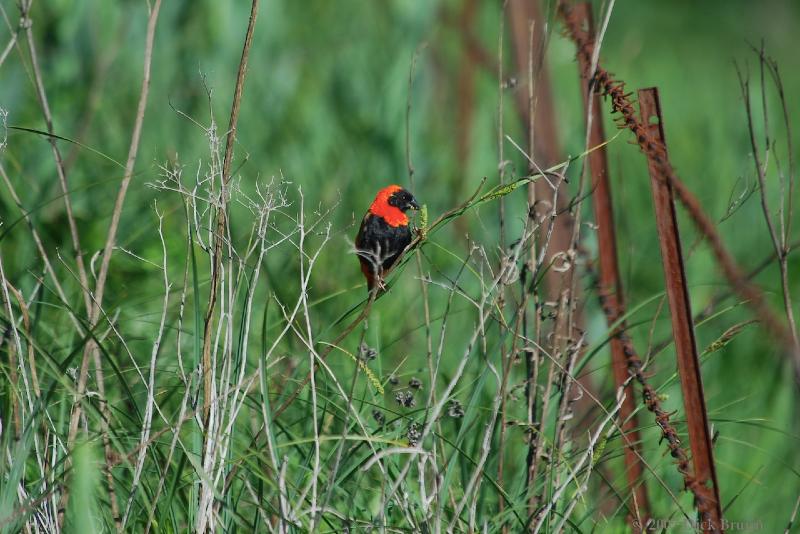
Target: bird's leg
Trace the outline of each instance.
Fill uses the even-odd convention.
[[[383,277],[379,276],[376,279],[377,288],[379,293],[381,292],[385,292],[387,289],[386,285],[385,285]]]

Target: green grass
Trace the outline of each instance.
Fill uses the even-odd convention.
[[[188,195],[221,155],[208,145],[212,114],[222,144],[250,5],[196,0],[164,2],[156,33],[151,90],[135,172],[122,215],[99,325],[90,331],[60,188],[37,97],[24,32],[0,68],[0,107],[8,112],[7,145],[0,149],[0,162],[39,236],[65,296],[62,300],[8,187],[0,183],[0,255],[5,280],[25,297],[24,308],[11,293],[2,303],[0,355],[0,529],[11,532],[56,520],[61,494],[70,492],[63,528],[81,532],[114,530],[103,440],[105,407],[114,494],[128,531],[182,532],[210,517],[217,531],[292,531],[384,528],[399,532],[478,529],[523,531],[529,514],[526,486],[525,356],[505,370],[501,355],[524,348],[511,334],[522,292],[519,281],[488,291],[501,263],[498,205],[505,204],[505,244],[522,238],[528,209],[525,186],[486,197],[429,233],[416,253],[389,279],[391,290],[318,366],[313,396],[310,386],[277,418],[275,412],[310,373],[309,338],[318,355],[343,332],[363,307],[367,294],[351,247],[361,216],[380,186],[408,182],[405,143],[408,102],[415,196],[427,207],[429,222],[463,202],[487,179],[482,195],[498,185],[498,85],[495,72],[475,64],[470,119],[459,114],[464,48],[457,24],[463,2],[345,2],[264,0],[257,24],[235,147],[230,243],[213,328],[219,431],[212,464],[203,466],[202,379],[199,370],[211,271],[208,250],[214,218],[207,183]],[[748,66],[756,86],[759,64],[748,44],[762,42],[781,67],[790,116],[800,117],[800,75],[793,69],[799,8],[793,3],[619,1],[614,9],[600,56],[605,67],[628,82],[628,88],[659,86],[671,161],[712,218],[732,254],[748,272],[772,252],[757,192],[726,218],[731,199],[755,182],[745,114],[733,62]],[[90,278],[96,273],[123,170],[138,100],[147,14],[145,2],[34,2],[31,15],[38,57],[67,171],[71,201]],[[766,533],[785,528],[800,493],[796,385],[780,347],[760,324],[752,324],[701,358],[708,413],[718,437],[714,450],[726,520],[761,523]],[[554,434],[562,391],[555,385],[541,426],[548,459],[542,461],[534,492],[549,496],[576,475],[572,470],[588,454],[590,470],[585,490],[570,482],[541,527],[552,531],[574,500],[566,531],[625,531],[630,489],[624,476],[620,435],[604,426],[595,451],[587,450],[588,434],[597,432],[605,412],[577,401],[563,440]],[[608,144],[621,265],[634,343],[642,355],[671,334],[645,159],[624,131]],[[577,193],[585,138],[574,48],[551,20],[547,53],[563,161],[570,161],[568,192]],[[588,378],[605,411],[614,408],[607,326],[585,266],[597,253],[595,233],[583,227],[576,276],[587,346],[573,373]],[[694,507],[649,411],[638,410],[652,516],[662,521],[694,518]],[[700,310],[728,286],[707,247],[678,208],[693,308]],[[647,370],[685,441],[685,422],[672,344],[652,356]],[[749,307],[730,296],[696,330],[701,354],[731,327],[754,318]],[[106,399],[102,399],[92,360],[75,447],[67,450],[69,425],[81,360],[90,341],[98,342]],[[527,76],[513,71],[510,42],[504,43],[505,72],[520,83],[504,90],[503,131],[520,146],[528,146],[513,100]],[[496,57],[501,15],[498,3],[478,3],[473,32],[491,59]],[[777,314],[784,316],[777,262],[755,277]],[[148,373],[155,353],[151,442],[146,443],[140,478],[134,483],[148,401]],[[507,182],[526,176],[527,162],[510,142],[503,144]],[[776,95],[770,94],[770,126],[782,165],[787,161]],[[400,407],[394,398],[414,376],[423,382],[412,407]],[[165,167],[180,170],[182,193],[160,186]],[[798,295],[798,256],[789,256],[790,292]],[[355,363],[361,341],[378,351],[376,360]],[[16,2],[0,0],[12,26],[19,20]],[[412,424],[427,434],[416,449],[408,447]],[[545,357],[538,381],[541,410],[548,363]],[[41,398],[34,391],[28,349],[32,349]],[[163,329],[159,334],[166,275],[170,285]],[[462,403],[463,417],[447,415],[451,398]],[[419,56],[409,95],[408,75],[414,53]],[[0,51],[12,36],[3,23],[0,27]],[[617,134],[605,102],[607,137]],[[506,427],[494,408],[504,395]],[[590,202],[582,203],[582,220],[592,220]],[[770,203],[777,207],[777,181],[771,181]],[[465,157],[457,151],[462,135],[468,145]],[[553,323],[544,319],[543,343]],[[12,407],[22,413],[18,432]],[[484,330],[469,343],[484,316]],[[424,282],[430,319],[426,325]]]

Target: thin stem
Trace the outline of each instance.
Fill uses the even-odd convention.
[[[213,264],[209,297],[209,301],[204,321],[204,328],[202,362],[204,402],[204,425],[208,427],[212,400],[212,382],[213,378],[211,356],[211,348],[212,321],[217,301],[217,294],[220,282],[220,272],[222,260],[222,250],[227,221],[227,185],[231,178],[231,169],[236,132],[247,69],[249,54],[252,43],[253,35],[258,12],[259,0],[252,0],[250,16],[238,71],[231,110],[227,135],[225,152],[222,169],[220,197],[217,212],[216,232],[214,236],[214,249],[212,258]]]

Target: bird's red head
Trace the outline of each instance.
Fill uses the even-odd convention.
[[[408,224],[408,218],[405,213],[408,209],[419,209],[419,206],[413,196],[403,188],[397,185],[391,185],[384,188],[379,191],[369,209],[371,214],[381,217],[392,227],[404,226]]]

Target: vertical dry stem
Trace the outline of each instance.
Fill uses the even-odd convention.
[[[38,98],[45,122],[54,159],[65,206],[66,214],[80,281],[83,288],[83,298],[87,313],[91,313],[92,306],[89,287],[79,235],[72,208],[64,163],[55,138],[52,114],[50,108],[38,59],[32,27],[32,22],[29,17],[32,0],[21,0],[20,9],[21,24],[25,29],[31,64]]]
[[[93,296],[88,305],[90,327],[94,328],[97,324],[100,316],[110,260],[116,241],[116,236],[126,193],[133,175],[134,167],[138,150],[149,91],[152,56],[156,25],[162,0],[156,0],[149,12],[144,55],[143,76],[136,116],[123,179],[118,192],[101,261],[101,266],[97,279]],[[70,451],[75,440],[82,411],[80,403],[85,392],[90,357],[94,357],[95,363],[100,365],[99,349],[94,341],[90,339],[85,347],[78,380],[76,399],[71,415],[67,446]],[[107,473],[109,490],[115,523],[119,532],[122,527],[117,508],[112,476]],[[97,365],[96,373],[101,393],[105,391],[102,366]],[[109,440],[104,437],[105,452],[107,467],[110,471],[111,450]],[[104,397],[100,407],[105,421],[109,420],[110,414]],[[70,494],[65,489],[62,495],[61,510],[61,520]],[[82,279],[83,286],[88,293],[88,284]],[[108,430],[104,428],[104,436]]]
[[[227,134],[225,153],[223,163],[219,204],[217,208],[217,226],[214,238],[214,249],[212,259],[213,264],[209,297],[209,301],[204,321],[204,330],[202,362],[204,400],[203,404],[204,424],[208,428],[212,398],[212,384],[213,376],[212,372],[211,349],[212,320],[215,310],[217,299],[217,294],[221,276],[222,250],[227,222],[227,186],[231,177],[231,169],[236,132],[248,61],[258,10],[259,0],[252,0],[251,10],[236,81]]]
[[[796,357],[800,359],[800,342],[793,310],[789,281],[788,256],[791,248],[789,244],[792,213],[792,196],[794,188],[795,175],[791,128],[782,82],[776,63],[766,56],[763,47],[758,51],[760,63],[760,88],[762,95],[762,101],[765,141],[763,162],[760,149],[757,142],[751,104],[749,79],[737,68],[742,95],[745,103],[749,136],[759,188],[759,193],[763,214],[776,256],[780,273],[783,302]],[[767,88],[764,75],[765,67],[769,72],[778,91],[783,113],[789,163],[788,190],[788,202],[786,198],[785,178],[782,169],[778,167],[781,183],[778,212],[779,225],[775,224],[773,215],[768,204],[767,172],[770,154],[774,152],[774,144],[770,142],[769,119],[767,100]],[[778,162],[777,156],[774,160]]]

